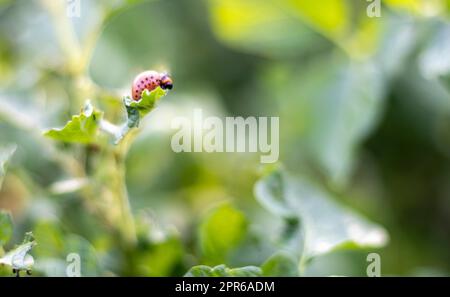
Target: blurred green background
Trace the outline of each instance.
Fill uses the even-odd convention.
[[[65,275],[67,253],[76,252],[82,256],[82,275],[182,276],[194,265],[261,266],[274,254],[285,250],[298,262],[301,275],[366,275],[367,253],[380,253],[382,275],[450,275],[450,0],[382,0],[381,17],[367,17],[368,2],[364,0],[176,0],[154,1],[124,0],[104,1],[80,0],[80,17],[68,17],[67,12],[73,2],[58,0],[18,1],[0,0],[0,150],[5,155],[12,144],[17,149],[1,171],[0,208],[12,214],[14,234],[7,243],[0,240],[0,255],[21,241],[25,232],[33,231],[38,244],[31,252],[36,261],[34,272],[38,275]],[[60,143],[41,136],[45,129],[63,125],[90,98],[112,122],[123,119],[121,96],[128,94],[133,76],[146,69],[168,70],[174,80],[174,88],[141,124],[141,130],[126,156],[126,182],[138,239],[136,243],[126,244],[115,233],[117,221],[101,218],[115,211],[113,202],[82,193],[86,183],[102,182],[88,174],[104,164],[93,160],[99,147]],[[280,164],[261,166],[258,154],[216,153],[174,153],[170,146],[170,121],[176,116],[191,116],[193,108],[202,108],[206,114],[221,116],[280,116]],[[340,227],[326,213],[329,209],[314,203],[316,195],[381,225],[389,237],[375,248],[365,244],[346,245],[338,238],[339,248],[310,255],[307,260],[298,260],[306,241],[339,234],[329,229]],[[300,219],[292,224],[291,218],[272,211],[254,189],[255,183],[277,168],[294,179],[298,185],[293,196],[307,195],[314,206],[299,205]],[[302,231],[308,235],[286,235],[291,227],[307,226],[309,222],[321,222],[323,226]],[[297,239],[296,245],[286,246],[284,235]],[[9,267],[2,267],[0,275],[11,275]],[[292,275],[287,269],[279,275]]]

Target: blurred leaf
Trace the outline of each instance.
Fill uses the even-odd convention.
[[[281,249],[296,256],[297,260],[299,260],[302,254],[303,244],[303,239],[302,230],[300,226],[300,219],[298,215],[297,210],[290,207],[289,201],[287,201],[285,192],[288,186],[285,179],[282,175],[281,171],[273,168],[273,172],[268,172],[264,182],[264,187],[255,185],[255,192],[258,202],[264,207],[277,216],[283,219],[283,227],[281,230],[277,230],[278,235],[277,239]]]
[[[282,6],[283,2],[251,0],[208,0],[209,5],[213,30],[219,39],[234,47],[247,51],[255,52],[269,56],[273,56],[277,57],[298,55],[303,51],[313,48],[325,42],[324,40],[309,28],[302,24],[302,22],[291,14]]]
[[[223,41],[232,46],[239,49],[263,54],[272,57],[281,57],[299,55],[305,52],[311,52],[330,43],[326,39],[337,44],[353,57],[368,57],[376,51],[380,35],[380,22],[372,18],[367,18],[365,2],[361,4],[354,1],[332,0],[313,1],[305,0],[260,1],[256,0],[209,0],[212,26],[215,34]]]
[[[81,273],[81,276],[96,276],[100,274],[100,270],[95,248],[85,239],[75,234],[67,234],[62,231],[60,227],[53,222],[39,222],[35,227],[34,232],[38,244],[35,249],[36,263],[36,269],[47,276],[66,276],[66,269],[71,262],[66,261],[69,254],[75,254],[79,256]]]
[[[227,256],[230,251],[238,245],[246,233],[247,227],[247,222],[243,213],[237,210],[228,204],[225,204],[214,209],[203,221],[200,227],[200,243],[203,254],[207,262],[215,264],[225,262]]]
[[[367,18],[367,4],[356,1],[330,0],[319,1],[299,0],[285,0],[289,9],[303,21],[315,30],[333,41],[347,53],[352,58],[358,58],[358,59],[370,57],[377,50],[381,33],[381,22],[374,18]]]
[[[374,57],[374,64],[379,67],[384,74],[384,78],[388,83],[393,82],[396,76],[400,75],[410,60],[410,56],[415,49],[419,40],[419,30],[417,24],[411,21],[408,16],[399,16],[388,14],[382,17],[384,19],[382,32],[377,52]]]
[[[284,252],[278,252],[269,258],[261,267],[263,276],[276,277],[282,277],[299,276],[298,262],[296,257],[288,253]]]
[[[261,268],[254,266],[248,266],[239,268],[235,268],[231,269],[222,264],[212,268],[208,266],[202,265],[192,267],[185,275],[185,277],[256,277],[261,276]]]
[[[185,3],[177,1],[134,1],[136,5],[131,5],[115,12],[113,17],[109,17],[96,43],[89,67],[89,73],[93,80],[99,85],[113,89],[129,86],[131,81],[137,72],[148,69],[155,69],[161,71],[171,70],[173,64],[191,61],[195,52],[191,51],[189,55],[180,55],[179,49],[183,47],[185,51],[195,47],[201,40],[197,39],[196,43],[192,43],[194,36],[190,37],[193,27],[189,26],[183,26],[183,19],[172,13],[181,9],[185,4],[191,8],[197,6],[195,2]],[[193,73],[191,68],[188,73]]]
[[[16,150],[16,146],[14,145],[10,145],[12,146],[4,147],[0,147],[0,190],[1,188],[4,176],[6,172],[6,167],[7,163]]]
[[[446,5],[445,0],[385,0],[384,3],[393,8],[413,14],[423,16],[434,16],[444,14],[446,10]]]
[[[295,160],[302,158],[316,165],[329,179],[333,186],[342,187],[346,185],[348,177],[352,171],[357,150],[359,144],[372,130],[378,122],[384,97],[385,87],[381,73],[374,63],[369,62],[361,63],[349,61],[344,56],[333,57],[318,61],[299,70],[287,71],[285,75],[277,79],[274,85],[282,85],[282,88],[275,88],[272,92],[275,98],[279,98],[281,112],[280,117],[282,121],[298,123],[282,130],[282,138],[287,140],[288,156]],[[296,81],[295,84],[281,84],[288,80]]]
[[[378,52],[382,40],[383,32],[381,22],[374,18],[366,18],[366,11],[360,12],[359,11],[359,15],[360,19],[351,33],[345,38],[340,42],[340,46],[350,55],[350,57],[356,60],[363,60],[371,57]]]
[[[301,0],[285,0],[292,9],[293,12],[296,13],[309,24],[322,33],[333,38],[339,38],[346,34],[349,28],[350,12],[350,8],[347,1],[337,0],[323,0],[319,1]]]
[[[95,249],[87,240],[82,237],[75,234],[70,234],[64,237],[65,244],[64,251],[66,259],[69,254],[73,254],[79,256],[81,272],[81,276],[86,277],[98,276],[101,272],[99,268],[99,264]],[[65,262],[68,264],[70,262]]]
[[[0,210],[0,247],[1,247],[7,243],[12,235],[13,229],[12,219],[10,213],[7,212],[3,210]]]
[[[40,221],[42,222],[38,222],[34,228],[34,234],[36,239],[39,244],[35,249],[34,252],[37,258],[47,258],[56,257],[59,255],[61,255],[64,249],[64,240],[62,231],[52,222]]]
[[[264,184],[258,183],[255,189],[256,196],[258,200],[265,208],[270,210],[270,212],[278,216],[286,219],[298,217],[295,210],[289,207],[289,203],[286,199],[285,191],[287,186],[283,177],[279,171],[274,171],[267,176],[264,180]]]
[[[304,240],[304,250],[302,258],[305,261],[313,257],[324,254],[340,248],[355,248],[378,247],[384,246],[388,240],[388,233],[381,227],[368,221],[350,210],[345,208],[334,201],[330,195],[313,184],[303,179],[290,177],[286,173],[282,173],[282,178],[274,178],[281,173],[275,172],[264,178],[257,183],[255,187],[255,194],[257,198],[267,210],[279,216],[278,208],[273,208],[269,200],[279,201],[279,191],[283,192],[284,199],[286,206],[296,212],[299,219],[302,225]],[[278,190],[274,191],[276,188],[272,183],[278,183]]]
[[[133,270],[132,275],[135,276],[170,276],[174,274],[175,269],[180,263],[183,256],[183,247],[178,237],[172,236],[156,242],[151,242],[136,250],[135,251],[132,256],[132,266]],[[155,230],[152,234],[156,234]]]
[[[450,25],[446,23],[440,23],[435,30],[431,39],[424,49],[424,51],[420,54],[418,64],[419,64],[419,68],[422,74],[426,79],[430,79],[447,78],[450,76],[450,57],[448,53],[450,52]]]
[[[90,102],[87,102],[83,109],[81,113],[72,117],[72,120],[67,123],[63,128],[59,129],[52,129],[45,132],[44,135],[53,139],[65,142],[70,142],[83,143],[85,144],[95,142],[96,137],[98,129],[99,123],[102,119],[103,113],[94,109]]]

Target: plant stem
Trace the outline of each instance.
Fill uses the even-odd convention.
[[[110,170],[105,186],[108,186],[112,191],[113,199],[115,203],[114,206],[118,208],[119,212],[118,215],[120,219],[120,223],[114,222],[126,243],[132,244],[136,242],[136,229],[127,191],[126,182],[126,168],[125,163],[127,154],[130,146],[136,134],[136,129],[135,129],[125,136],[124,139],[109,152],[108,152],[110,160]]]
[[[134,219],[131,208],[127,191],[126,182],[125,155],[119,154],[115,159],[117,170],[113,173],[117,176],[114,178],[116,191],[115,191],[117,206],[120,210],[120,218],[121,216],[120,224],[116,227],[118,227],[125,241],[128,243],[134,244],[136,241],[136,233]]]

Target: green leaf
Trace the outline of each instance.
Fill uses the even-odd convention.
[[[254,52],[268,56],[273,57],[295,56],[300,54],[321,44],[327,44],[326,40],[301,22],[299,18],[286,11],[279,2],[269,0],[265,1],[255,0],[208,0],[212,28],[217,38],[228,45],[243,51]]]
[[[200,227],[200,243],[202,251],[206,261],[209,263],[215,264],[224,263],[229,252],[238,245],[246,233],[247,227],[247,221],[243,213],[228,204],[225,204],[216,208],[205,218]]]
[[[34,228],[34,233],[36,238],[39,243],[35,250],[35,254],[38,258],[42,258],[55,256],[62,253],[64,248],[64,243],[62,231],[52,222],[43,221],[37,223]]]
[[[141,95],[141,99],[137,101],[127,96],[122,99],[126,108],[127,114],[127,119],[126,123],[122,126],[119,132],[115,137],[115,144],[119,143],[132,128],[137,128],[142,118],[154,109],[157,103],[161,98],[167,94],[168,92],[158,87],[152,91],[144,90]]]
[[[156,104],[161,98],[167,94],[167,91],[159,87],[151,91],[144,90],[141,95],[141,99],[137,101],[132,99],[129,97],[124,97],[124,102],[126,107],[137,109],[141,118],[153,110]]]
[[[0,210],[0,247],[6,244],[9,240],[12,234],[13,228],[12,219],[10,213],[3,210]]]
[[[346,185],[349,176],[352,172],[359,145],[371,132],[378,122],[384,98],[385,87],[383,78],[375,64],[370,62],[365,63],[353,62],[342,56],[338,56],[319,60],[299,70],[287,70],[285,75],[272,83],[279,86],[288,79],[296,82],[292,84],[284,84],[282,88],[270,90],[275,98],[280,98],[280,117],[286,121],[296,123],[281,131],[283,139],[287,139],[286,148],[293,150],[287,154],[292,160],[307,162],[315,165],[317,169],[324,173],[334,187],[340,188]],[[297,166],[305,168],[304,164],[293,164],[289,166]]]
[[[280,173],[275,172],[260,180],[255,186],[255,194],[259,202],[269,211],[280,216],[278,209],[280,191],[282,192],[284,207],[294,210],[301,224],[302,231],[300,235],[303,242],[303,250],[302,261],[339,249],[355,248],[378,247],[384,246],[388,240],[388,234],[382,227],[369,221],[361,216],[337,203],[329,194],[314,184],[305,179],[295,178],[283,173],[278,177]],[[293,235],[299,234],[293,231]]]
[[[258,183],[255,187],[256,196],[260,204],[277,216],[283,219],[283,229],[278,231],[278,242],[282,247],[283,249],[292,253],[299,259],[302,253],[302,231],[300,225],[300,219],[296,210],[290,207],[289,201],[286,200],[285,192],[287,187],[286,183],[281,171],[277,169],[273,169],[273,171],[268,173],[264,181],[264,186],[259,186]]]
[[[317,1],[303,0],[268,0],[264,1],[254,0],[208,0],[213,32],[224,42],[238,49],[264,54],[271,57],[279,57],[297,55],[316,49],[321,46],[325,47],[329,45],[330,41],[335,43],[352,56],[368,56],[377,48],[379,33],[381,28],[380,23],[371,18],[367,18],[366,5],[356,3],[356,1],[328,0]]]
[[[95,142],[98,130],[99,124],[103,116],[103,113],[99,111],[94,109],[90,102],[87,102],[80,114],[73,116],[71,121],[68,122],[64,127],[59,129],[55,128],[47,131],[43,134],[46,136],[60,141],[67,142],[81,143],[86,144],[90,143]]]
[[[296,218],[297,214],[294,209],[291,209],[285,195],[286,186],[285,181],[280,171],[276,170],[270,174],[264,179],[264,183],[262,186],[259,182],[256,186],[256,193],[258,201],[267,209],[271,209],[269,210],[276,215],[286,219],[292,218]]]
[[[285,1],[294,13],[298,14],[302,19],[317,30],[333,39],[344,36],[348,32],[350,25],[350,5],[346,1],[338,0],[323,0],[319,1],[299,0],[285,0]],[[327,9],[323,9],[323,7],[327,7]]]
[[[213,268],[208,266],[202,265],[192,267],[185,275],[187,277],[257,277],[262,275],[262,272],[260,268],[255,266],[248,266],[237,268],[229,268],[222,264],[214,267]]]
[[[263,276],[275,277],[279,277],[281,276],[285,277],[290,276],[299,276],[298,263],[297,257],[286,252],[281,251],[275,254],[268,259],[261,267]]]

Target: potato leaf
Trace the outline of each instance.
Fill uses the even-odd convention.
[[[141,95],[141,99],[137,101],[132,99],[129,97],[124,97],[124,102],[126,107],[137,109],[141,118],[151,111],[152,111],[156,104],[160,99],[161,97],[165,96],[168,92],[158,87],[152,91],[144,90]]]
[[[339,249],[352,248],[383,247],[388,242],[388,234],[382,227],[369,221],[339,204],[326,192],[314,184],[304,179],[294,178],[283,172],[273,172],[258,182],[255,187],[255,194],[259,202],[268,210],[282,218],[284,213],[279,211],[279,204],[284,204],[284,209],[290,209],[295,212],[301,224],[302,230],[301,234],[303,242],[302,260],[305,261],[312,258]],[[299,232],[291,232],[295,236],[299,236]],[[283,200],[278,199],[282,196]]]
[[[71,120],[62,128],[57,128],[51,129],[45,132],[44,135],[53,139],[65,142],[81,143],[86,144],[90,143],[95,142],[98,130],[99,124],[103,116],[103,113],[99,111],[94,109],[90,102],[87,102],[80,114],[73,116]]]
[[[152,91],[144,90],[141,95],[141,99],[137,101],[127,96],[123,98],[123,101],[127,111],[127,119],[126,123],[122,126],[119,132],[115,138],[115,144],[119,143],[132,128],[137,128],[139,125],[141,119],[155,108],[156,104],[161,98],[167,94],[168,92],[158,87]]]

